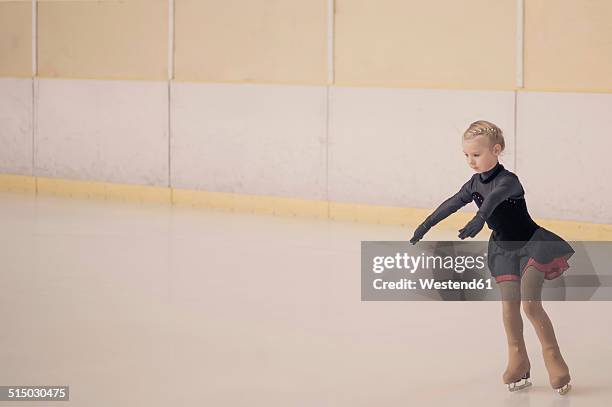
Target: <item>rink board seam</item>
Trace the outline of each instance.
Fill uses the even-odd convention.
[[[489,87],[463,86],[451,84],[412,84],[406,83],[388,84],[372,82],[365,83],[336,81],[331,85],[325,81],[273,81],[259,80],[255,81],[233,80],[227,80],[219,81],[211,80],[181,79],[173,78],[172,82],[176,83],[215,84],[278,85],[314,86],[318,87],[325,86],[382,89],[447,90],[481,91],[492,92],[515,92],[538,93],[568,93],[601,94],[612,94],[612,88],[571,87],[561,88],[532,86],[528,87],[509,86],[505,87]],[[97,76],[78,76],[73,77],[63,76],[54,76],[42,74],[35,75],[20,73],[8,73],[4,72],[0,78],[7,78],[26,79],[35,77],[39,79],[108,81],[158,82],[163,83],[168,81],[167,79],[131,77]]]

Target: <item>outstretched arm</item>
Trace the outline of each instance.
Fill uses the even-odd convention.
[[[414,235],[410,242],[414,244],[423,238],[423,237],[428,230],[459,209],[472,201],[472,197],[470,188],[471,180],[462,186],[462,188],[457,193],[440,204],[432,214],[428,216],[422,224],[415,230]]]
[[[513,196],[520,195],[524,193],[523,189],[517,177],[513,174],[509,174],[500,180],[493,190],[484,201],[474,218],[463,228],[459,230],[459,238],[464,239],[468,237],[475,237],[482,229],[486,221],[491,215],[497,206],[505,200]]]
[[[423,223],[429,228],[434,226],[473,200],[469,186],[472,181],[468,181],[456,194],[446,200],[441,204],[438,207],[432,214],[427,217]]]
[[[498,205],[507,199],[513,196],[520,195],[524,193],[523,189],[516,175],[512,174],[505,175],[487,197],[476,214],[487,220]]]

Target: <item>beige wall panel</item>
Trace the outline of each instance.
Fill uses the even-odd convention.
[[[327,0],[286,0],[280,1],[258,0],[175,0],[175,77],[179,80],[191,80],[217,82],[264,82],[325,84],[327,73],[326,51],[327,21]]]
[[[53,77],[115,79],[167,79],[168,7],[166,0],[127,0],[119,1],[87,2],[83,1],[44,1],[39,4],[38,38],[39,42],[39,76]]]
[[[532,89],[551,90],[594,91],[612,91],[612,2],[608,0],[585,0],[581,1],[569,0],[526,0],[525,38],[525,86]]]
[[[32,76],[32,12],[31,1],[27,2],[23,1],[0,1],[0,76]]]
[[[516,2],[512,0],[497,1],[483,0],[466,0],[462,1],[442,0],[425,1],[409,0],[337,0],[335,19],[335,67],[336,83],[342,85],[365,85],[504,89],[515,88],[515,64]]]

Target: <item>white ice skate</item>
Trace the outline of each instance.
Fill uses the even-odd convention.
[[[530,377],[530,372],[528,371],[522,378],[521,380],[511,383],[508,384],[508,391],[513,392],[521,390],[531,386],[533,384],[528,380]]]
[[[568,393],[570,391],[571,387],[571,386],[568,382],[567,384],[560,388],[556,389],[556,390],[560,395],[564,395]]]

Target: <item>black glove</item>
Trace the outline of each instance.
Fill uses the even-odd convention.
[[[458,237],[463,240],[468,237],[475,237],[483,228],[485,223],[485,219],[481,215],[477,214],[473,219],[468,222],[464,228],[460,229]]]
[[[424,236],[429,230],[429,228],[423,224],[421,224],[415,229],[413,237],[410,239],[410,243],[414,245],[415,244],[424,237]]]

